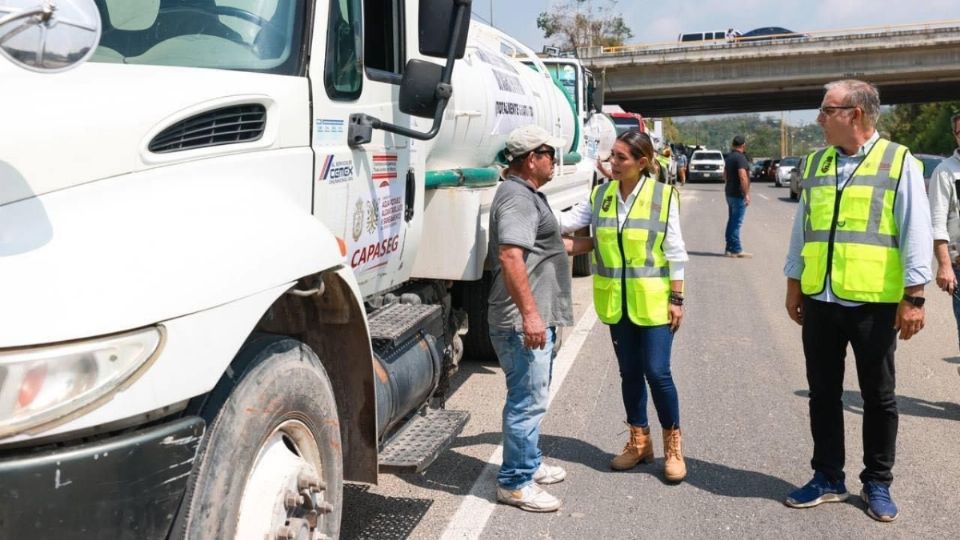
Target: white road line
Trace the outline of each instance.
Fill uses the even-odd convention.
[[[767,196],[761,193],[757,193],[760,197],[766,200],[771,200]]]
[[[495,494],[496,476],[502,461],[503,448],[500,444],[489,457],[486,465],[466,496],[442,535],[441,540],[473,540],[479,538],[497,504]],[[565,339],[561,350],[554,361],[552,382],[548,402],[548,406],[557,394],[586,339],[598,319],[595,310],[590,306],[578,321],[571,334]]]

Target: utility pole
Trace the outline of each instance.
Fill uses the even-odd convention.
[[[489,14],[490,22],[490,26],[495,28],[494,19],[494,0],[490,0],[489,8],[490,16]]]
[[[786,130],[785,119],[784,111],[781,111],[780,126],[780,156],[784,158],[787,154]]]

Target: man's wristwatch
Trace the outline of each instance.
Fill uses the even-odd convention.
[[[921,296],[903,295],[902,300],[916,307],[923,307],[925,302],[925,298]]]

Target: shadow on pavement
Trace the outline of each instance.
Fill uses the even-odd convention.
[[[343,518],[340,537],[354,539],[399,540],[408,538],[414,529],[420,522],[433,503],[432,499],[422,499],[389,497],[368,493],[369,486],[354,484],[344,484],[344,508],[349,509]]]
[[[960,420],[960,404],[944,401],[936,402],[897,394],[898,411],[901,415],[905,415],[950,420]],[[844,410],[857,414],[863,415],[863,402],[859,392],[845,390],[842,397]],[[793,393],[799,397],[808,398],[808,390],[798,390]]]
[[[722,252],[713,252],[691,251],[687,251],[688,255],[692,256],[711,257],[725,257],[725,254]]]
[[[686,456],[688,475],[684,483],[713,494],[726,497],[771,499],[780,502],[796,487],[782,479],[759,472],[734,468]],[[554,462],[578,463],[596,471],[598,481],[607,475],[646,474],[654,476],[666,484],[662,476],[663,460],[661,455],[653,464],[640,465],[629,471],[614,471],[608,466],[613,454],[582,440],[554,435],[542,435],[541,447],[547,460]],[[457,495],[467,495],[475,479],[481,475],[486,463],[476,458],[453,452],[446,452],[424,475],[411,475],[403,478],[410,483],[428,489],[437,489]],[[453,448],[477,445],[499,445],[501,438],[499,431],[456,439]],[[469,473],[460,476],[464,483],[458,485],[443,482],[434,471],[446,471],[448,467],[455,467],[460,471]],[[490,495],[492,501],[493,492],[491,488]]]
[[[956,356],[952,357],[947,357],[943,358],[944,361],[948,363],[956,364],[960,364],[960,356]]]

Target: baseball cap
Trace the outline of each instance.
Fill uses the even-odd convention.
[[[563,138],[554,136],[538,125],[531,124],[519,127],[511,131],[507,138],[505,148],[506,157],[510,162],[514,158],[525,154],[543,145],[562,148],[566,145]]]
[[[745,140],[744,136],[740,135],[736,135],[733,139],[732,142],[732,146],[741,146],[745,144]]]

